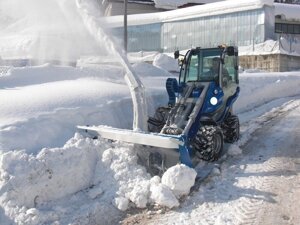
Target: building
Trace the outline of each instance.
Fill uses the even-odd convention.
[[[136,14],[149,13],[167,11],[164,9],[160,8],[156,8],[153,0],[128,0],[127,7],[127,13],[128,15],[132,14]],[[124,15],[124,0],[104,0],[99,3],[102,5],[103,13],[106,16]]]
[[[293,51],[300,43],[299,25],[300,17],[299,13],[300,5],[294,5],[275,3],[271,0],[240,0],[238,1],[224,1],[158,13],[134,15],[128,15],[128,51],[132,52],[147,51],[172,52],[175,50],[182,50],[197,46],[206,47],[212,47],[221,44],[236,45],[243,49],[243,46],[248,46],[246,53],[241,52],[241,64],[247,68],[258,68],[273,71],[280,71],[293,69],[300,69],[299,52]],[[106,20],[111,28],[114,35],[122,40],[123,34],[123,16],[113,16]],[[274,46],[269,48],[269,51],[265,46],[263,52],[257,48],[262,44],[270,40],[274,41]],[[257,57],[263,56],[264,63],[257,64]],[[285,67],[279,65],[284,61],[294,63]]]
[[[178,1],[170,0],[128,0],[127,7],[127,15],[136,14],[147,13],[160,12],[180,8],[191,7],[189,6],[199,5],[216,2],[223,1],[225,0],[176,0]],[[98,0],[100,5],[102,6],[104,16],[124,15],[124,0]]]

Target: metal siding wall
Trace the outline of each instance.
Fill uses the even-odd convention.
[[[128,51],[130,52],[147,51],[157,51],[161,52],[162,51],[161,42],[161,24],[158,23],[156,24],[139,25],[135,26],[128,26]],[[118,42],[123,45],[123,27],[119,27],[117,28],[113,28],[111,32]]]
[[[244,46],[250,45],[254,43],[260,43],[266,40],[266,36],[265,32],[267,29],[268,33],[267,36],[271,36],[271,30],[265,26],[270,26],[270,24],[265,24],[267,20],[265,17],[265,8],[261,8],[261,9],[239,12],[228,14],[204,17],[195,18],[187,20],[169,22],[134,26],[128,26],[128,51],[134,52],[141,51],[158,51],[171,52],[175,50],[179,50],[188,49],[192,47],[214,47],[221,44]],[[113,28],[114,32],[121,40],[123,39],[122,28]]]
[[[170,22],[164,23],[162,26],[162,44],[164,51],[169,52],[179,49],[187,49],[192,46],[211,47],[216,46],[220,44],[235,45],[241,46],[250,45],[254,42],[259,43],[265,41],[264,25],[264,9],[259,9],[257,10],[239,12],[230,14],[196,18],[190,20]]]

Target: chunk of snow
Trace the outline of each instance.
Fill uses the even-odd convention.
[[[190,191],[190,188],[194,185],[197,174],[195,170],[186,166],[187,165],[179,164],[181,165],[176,165],[170,168],[163,174],[162,179],[162,184],[163,184],[170,188],[177,197],[179,197],[183,195],[187,195]]]
[[[230,145],[230,146],[228,150],[228,155],[229,155],[233,156],[242,154],[242,151],[238,145],[234,144]]]
[[[120,210],[122,211],[126,211],[128,208],[128,206],[129,202],[127,198],[121,197],[117,197],[113,200],[115,201],[113,202],[116,207]]]
[[[88,196],[92,199],[94,199],[101,195],[104,191],[103,190],[101,187],[101,186],[96,187],[98,186],[94,187],[88,190]]]
[[[130,200],[139,208],[145,208],[147,203],[148,203],[149,187],[149,183],[147,182],[142,182],[139,184],[135,185],[133,189],[128,195]]]
[[[177,207],[179,206],[179,202],[173,193],[170,189],[170,188],[162,184],[157,184],[159,185],[152,185],[150,189],[151,192],[150,199],[154,202],[162,206],[165,206],[169,208]]]
[[[214,167],[211,172],[211,175],[216,176],[220,175],[221,173],[220,169],[218,167]]]
[[[155,176],[151,178],[150,183],[156,185],[154,184],[159,185],[157,184],[161,183],[161,178],[159,176]]]

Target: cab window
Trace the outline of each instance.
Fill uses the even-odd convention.
[[[235,57],[237,56],[226,56],[225,61],[224,68],[225,66],[225,68],[228,72],[229,78],[229,82],[233,82],[236,83],[237,81],[237,71],[235,69],[236,65],[235,64]]]

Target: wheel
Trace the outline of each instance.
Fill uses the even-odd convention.
[[[192,148],[194,149],[196,156],[206,161],[213,161],[217,160],[220,156],[223,149],[223,134],[221,128],[217,126],[211,125],[205,125],[207,126],[202,126],[197,133],[197,134],[192,142]]]
[[[158,107],[155,112],[154,117],[150,117],[148,120],[148,130],[151,132],[157,132],[157,133],[161,131],[161,130],[164,126],[167,120],[169,112],[172,109],[169,107]]]
[[[225,120],[221,126],[223,131],[224,137],[224,141],[227,143],[232,143],[236,142],[239,138],[240,134],[240,130],[239,119],[236,115],[232,115],[230,114]]]

